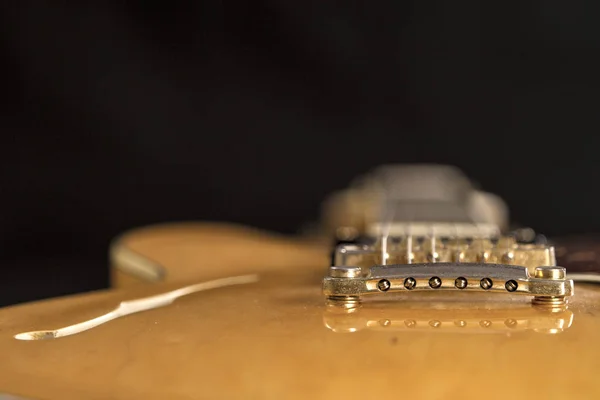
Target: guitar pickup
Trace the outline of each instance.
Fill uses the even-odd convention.
[[[339,246],[336,251],[335,260],[323,282],[323,292],[329,301],[350,308],[356,307],[364,296],[379,295],[384,298],[394,293],[439,292],[493,293],[534,296],[532,302],[537,305],[558,306],[564,305],[569,297],[574,293],[573,281],[566,278],[566,269],[555,265],[553,247],[546,245],[519,244],[514,242],[498,241],[472,242],[465,244],[429,240],[424,242],[381,246],[381,244],[367,245],[348,244]],[[388,260],[403,260],[403,263],[387,263]],[[412,262],[415,260],[430,260],[423,262]]]

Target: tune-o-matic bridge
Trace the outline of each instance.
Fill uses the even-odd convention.
[[[323,279],[323,291],[329,300],[350,307],[356,306],[364,295],[377,295],[385,296],[395,292],[421,292],[444,291],[501,293],[533,296],[533,304],[560,305],[565,303],[565,298],[573,294],[573,281],[566,279],[565,268],[555,266],[553,247],[543,244],[519,244],[509,238],[466,240],[422,239],[414,242],[411,236],[394,243],[380,242],[373,245],[346,244],[337,247],[334,265],[330,267],[328,275]]]

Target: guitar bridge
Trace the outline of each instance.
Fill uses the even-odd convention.
[[[553,246],[538,244],[519,244],[507,237],[495,241],[479,239],[470,241],[450,241],[438,238],[412,243],[413,238],[409,237],[397,243],[378,243],[371,245],[343,244],[337,248],[334,262],[323,282],[323,292],[329,301],[350,308],[356,307],[364,296],[371,295],[389,296],[393,293],[406,293],[448,291],[475,293],[492,293],[534,296],[532,302],[537,305],[560,306],[565,304],[568,297],[574,293],[573,281],[566,279],[566,269],[555,265]]]

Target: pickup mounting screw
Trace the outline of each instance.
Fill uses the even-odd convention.
[[[391,285],[389,281],[385,279],[383,279],[378,282],[377,286],[380,291],[386,291],[390,289]]]
[[[493,283],[491,279],[489,278],[482,278],[480,282],[480,286],[485,290],[486,290],[490,289],[493,285]]]

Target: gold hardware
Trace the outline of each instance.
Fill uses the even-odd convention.
[[[561,267],[539,267],[535,269],[534,277],[538,279],[553,281],[564,281],[566,276],[566,269]],[[544,293],[534,297],[533,304],[548,307],[554,307],[562,305],[566,303],[565,295],[555,295],[551,293]]]
[[[481,288],[485,290],[491,289],[493,286],[493,281],[489,278],[483,278],[482,280],[481,278],[480,284]]]
[[[410,277],[408,278],[406,278],[404,282],[404,287],[409,290],[413,289],[416,285],[416,282],[414,278]]]
[[[347,244],[341,245],[336,248],[334,259],[334,266],[354,266],[366,268],[375,265],[410,264],[417,263],[473,263],[506,264],[524,266],[528,268],[532,276],[535,274],[535,268],[542,266],[552,266],[556,265],[554,250],[552,246],[545,244],[528,244],[516,243],[513,238],[500,238],[497,242],[487,239],[474,239],[470,242],[464,239],[458,240],[438,237],[434,240],[420,237],[407,236],[402,238],[397,242],[387,239],[381,239],[372,245],[358,244]]]
[[[334,277],[343,278],[352,278],[360,276],[361,272],[361,268],[357,267],[332,266],[330,269],[330,276]]]
[[[468,283],[467,279],[463,277],[460,277],[455,280],[455,287],[459,289],[464,289],[467,287]]]
[[[512,292],[516,291],[518,288],[518,283],[514,280],[510,280],[506,282],[505,286],[507,291]]]
[[[442,283],[441,279],[438,277],[431,277],[429,281],[429,286],[434,289],[441,287]]]
[[[564,268],[556,267],[536,267],[534,276],[537,278],[544,279],[552,279],[557,280],[564,279],[566,275]]]
[[[338,265],[330,268],[330,275],[323,279],[323,293],[330,300],[337,304],[343,303],[346,308],[357,307],[363,295],[378,294],[385,295],[389,292],[401,292],[434,290],[439,291],[459,290],[466,292],[508,293],[516,295],[525,295],[534,296],[532,304],[553,307],[565,304],[566,298],[574,293],[573,281],[565,279],[565,272],[563,267],[538,267],[533,277],[525,266],[500,264],[454,263],[424,263],[416,264],[373,266],[367,269],[362,269],[360,274],[356,273],[357,269],[352,269],[352,277],[339,277],[341,269]]]
[[[510,263],[514,260],[515,256],[515,255],[512,251],[508,251],[502,255],[502,261],[505,263]]]
[[[379,281],[377,286],[380,291],[385,291],[389,290],[390,286],[390,282],[388,280],[384,279],[383,279]]]

